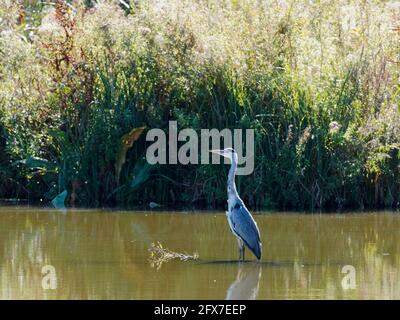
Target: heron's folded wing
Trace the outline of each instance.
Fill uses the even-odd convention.
[[[231,219],[232,227],[234,230],[242,239],[249,247],[253,248],[259,245],[260,239],[259,231],[256,223],[247,208],[242,205],[236,206],[232,209],[231,215]]]

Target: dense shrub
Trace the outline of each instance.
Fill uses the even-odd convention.
[[[0,196],[50,200],[66,188],[70,205],[91,206],[126,206],[150,203],[208,206],[225,205],[225,166],[197,165],[171,165],[149,166],[143,159],[147,147],[143,136],[128,149],[125,163],[121,157],[121,139],[134,128],[167,128],[169,120],[177,120],[179,128],[254,128],[256,140],[255,170],[252,176],[240,176],[237,181],[240,193],[252,208],[271,208],[298,209],[399,206],[400,197],[400,153],[399,76],[400,6],[394,1],[268,1],[137,1],[128,9],[114,1],[57,1],[53,6],[44,1],[16,3],[6,0],[0,4],[0,134]],[[119,174],[116,163],[122,166]]]

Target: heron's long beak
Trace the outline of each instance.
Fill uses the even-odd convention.
[[[223,150],[210,150],[211,153],[217,154],[221,156],[224,156]]]

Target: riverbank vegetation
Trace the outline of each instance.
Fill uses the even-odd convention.
[[[400,7],[397,1],[266,1],[246,0],[204,1],[188,0],[156,1],[18,1],[2,0],[0,9],[0,197],[47,203],[66,190],[66,206],[146,206],[150,203],[168,206],[224,207],[226,202],[226,165],[148,165],[144,159],[146,149],[145,132],[151,128],[168,129],[168,120],[177,120],[179,128],[253,128],[255,132],[255,167],[253,175],[237,177],[238,190],[250,208],[311,209],[333,209],[377,207],[398,207],[400,202],[400,84]]]

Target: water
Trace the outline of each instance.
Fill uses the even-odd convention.
[[[250,251],[246,251],[246,263],[237,263],[237,243],[229,230],[224,213],[200,212],[187,214],[174,212],[162,213],[148,212],[72,211],[63,212],[43,209],[2,207],[0,211],[0,299],[227,299],[231,298],[288,299],[400,299],[400,214],[386,212],[363,214],[319,215],[266,213],[254,215],[262,234],[263,254],[261,263],[255,263]],[[176,252],[198,253],[198,260],[181,261],[173,260],[163,263],[159,269],[150,265],[148,248],[159,241],[165,247]],[[57,279],[57,288],[53,290],[43,290],[42,268],[46,265],[54,266]],[[342,268],[347,265],[354,266],[356,288],[345,290],[342,286],[343,277]]]

